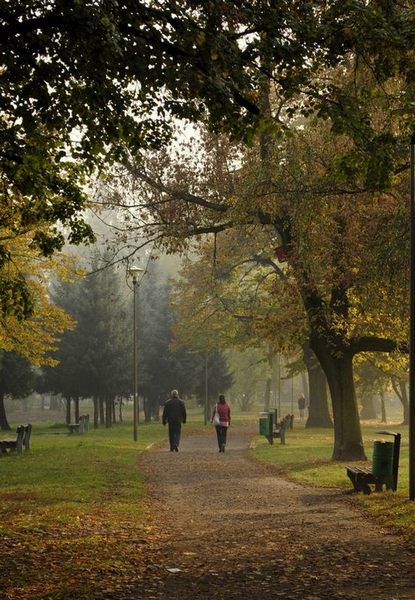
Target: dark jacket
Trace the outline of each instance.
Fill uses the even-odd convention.
[[[186,410],[184,402],[178,397],[174,397],[169,399],[166,403],[164,407],[162,418],[163,426],[168,422],[179,422],[186,423]]]

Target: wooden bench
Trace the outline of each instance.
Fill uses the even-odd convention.
[[[6,439],[0,440],[0,455],[9,453],[15,451],[20,454],[24,450],[22,449],[29,450],[30,448],[30,439],[32,428],[32,424],[25,425],[27,426],[22,425],[18,426],[16,430],[16,438],[10,439]]]
[[[372,469],[362,467],[352,466],[346,467],[347,475],[351,481],[355,492],[362,492],[369,495],[371,491],[370,485],[374,485],[375,491],[382,491],[384,484],[386,489],[396,491],[398,478],[399,460],[401,438],[401,434],[396,432],[380,430],[375,433],[386,435],[390,435],[394,436],[393,456],[392,469],[391,474],[381,475],[377,475],[373,474]]]
[[[80,423],[71,423],[67,425],[70,434],[77,433],[80,431]]]
[[[83,433],[89,430],[89,414],[85,415],[80,415],[78,423],[67,424],[68,429],[70,434],[77,433]]]
[[[282,419],[278,425],[276,425],[273,431],[273,438],[279,438],[281,444],[285,444],[285,438],[287,429],[292,429],[292,415],[287,415]]]

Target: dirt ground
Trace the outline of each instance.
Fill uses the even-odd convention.
[[[183,437],[179,453],[169,452],[167,445],[144,453],[141,462],[149,489],[149,521],[154,535],[137,567],[135,581],[130,583],[129,597],[152,599],[213,599],[283,598],[287,600],[360,599],[369,597],[392,600],[415,599],[415,548],[400,538],[372,523],[355,509],[347,496],[298,485],[278,477],[272,468],[260,465],[248,458],[247,451],[252,430],[232,428],[229,433],[228,446],[224,454],[218,452],[214,433]]]

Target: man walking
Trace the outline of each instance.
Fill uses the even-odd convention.
[[[186,410],[184,402],[179,397],[178,390],[172,390],[171,394],[164,407],[162,418],[163,426],[168,422],[169,432],[170,451],[178,452],[179,442],[180,444],[181,425],[186,423]]]

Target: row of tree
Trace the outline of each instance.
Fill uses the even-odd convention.
[[[405,370],[405,358],[398,358],[398,354],[407,352],[409,222],[406,195],[408,180],[403,164],[380,192],[375,191],[356,155],[361,149],[354,140],[336,135],[331,127],[312,117],[286,118],[288,135],[276,135],[268,127],[249,150],[233,145],[225,138],[206,134],[202,144],[197,140],[176,159],[166,152],[151,156],[136,155],[133,161],[123,163],[121,177],[124,186],[134,186],[145,199],[145,206],[134,205],[138,221],[125,223],[127,228],[157,239],[159,247],[172,251],[189,248],[195,237],[199,238],[199,258],[188,263],[178,287],[176,307],[192,331],[193,342],[197,344],[201,333],[206,345],[223,347],[264,343],[272,344],[274,351],[303,349],[305,365],[311,365],[314,354],[325,374],[330,388],[335,431],[333,459],[363,459],[364,453],[352,367],[363,353],[396,353],[395,371]],[[371,86],[373,98],[378,92],[378,82],[371,80],[367,68],[353,63],[353,67],[344,66],[342,75],[346,88],[353,74],[356,94],[362,94],[361,86]],[[379,133],[390,126],[391,114],[377,101],[366,108]],[[271,114],[277,109],[268,83],[262,90],[264,102]],[[329,422],[327,407],[320,403],[318,411],[323,421]],[[122,196],[117,194],[116,207]]]
[[[251,151],[243,151],[244,173],[224,189],[212,169],[186,187],[188,168],[161,169],[149,175],[135,155],[134,171],[159,194],[142,213],[149,216],[147,233],[170,250],[181,250],[190,237],[207,232],[218,233],[235,228],[252,237],[267,229],[287,257],[287,269],[269,267],[291,286],[293,303],[300,305],[306,340],[329,379],[335,424],[335,458],[362,458],[363,450],[352,377],[352,359],[364,351],[405,349],[405,325],[400,292],[405,279],[402,240],[407,240],[407,215],[401,199],[408,165],[406,144],[415,127],[413,57],[415,10],[411,0],[329,1],[259,0],[255,3],[172,1],[162,2],[124,0],[116,3],[41,1],[23,6],[14,0],[2,8],[0,24],[1,90],[1,243],[0,247],[2,340],[4,347],[20,336],[10,335],[7,320],[14,317],[18,323],[37,315],[36,296],[30,273],[19,262],[18,243],[24,238],[33,253],[46,257],[64,244],[63,224],[71,241],[92,240],[91,230],[82,217],[86,199],[84,182],[92,171],[144,149],[146,153],[166,143],[175,122],[171,117],[202,121],[245,142],[257,137]],[[237,174],[239,157],[232,153],[232,173]],[[354,317],[370,315],[363,328]],[[316,157],[320,142],[324,152]]]
[[[66,422],[78,421],[80,399],[92,398],[94,405],[94,425],[103,424],[110,426],[115,419],[115,402],[122,403],[129,399],[133,391],[133,353],[132,292],[126,284],[125,275],[114,267],[107,267],[74,282],[60,282],[55,285],[53,294],[56,304],[73,318],[73,329],[65,332],[53,356],[54,364],[33,372],[28,361],[13,353],[3,352],[0,371],[0,428],[9,429],[4,402],[5,396],[22,397],[34,390],[44,393],[60,394],[66,401]],[[224,356],[219,351],[208,356],[206,375],[206,360],[204,355],[171,348],[174,317],[169,301],[169,286],[158,281],[157,272],[153,264],[151,269],[141,282],[137,298],[139,355],[138,353],[139,391],[146,420],[158,419],[160,406],[164,405],[171,389],[179,388],[183,397],[195,395],[202,404],[205,400],[205,383],[207,375],[209,397],[213,398],[221,391],[226,391],[232,380],[227,368]],[[98,256],[91,266],[92,270],[97,267]]]

